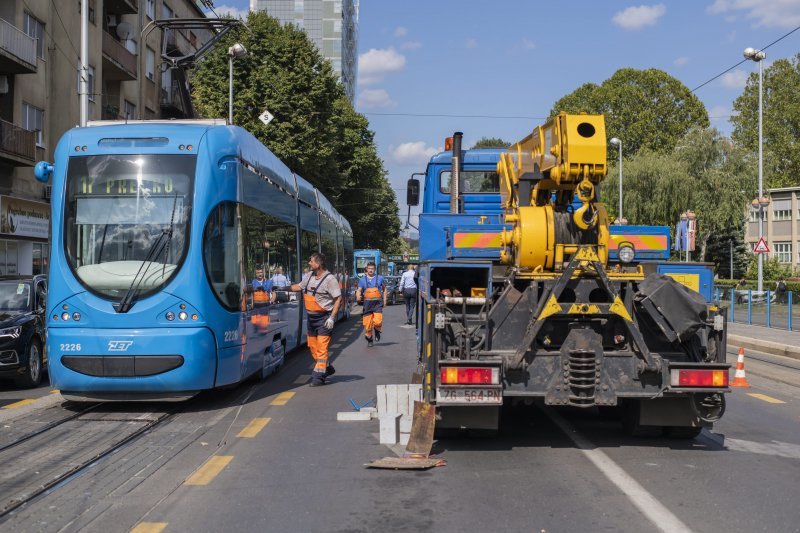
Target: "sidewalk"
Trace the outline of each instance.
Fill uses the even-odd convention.
[[[741,347],[769,354],[793,358],[800,360],[800,332],[728,322],[728,347],[737,349]]]

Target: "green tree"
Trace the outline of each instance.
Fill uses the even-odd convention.
[[[763,71],[763,104],[764,178],[766,187],[796,186],[800,178],[800,105],[800,53],[791,59],[779,59]],[[749,77],[743,92],[734,102],[733,108],[736,113],[731,119],[733,126],[732,139],[756,154],[758,150],[758,75],[755,71]]]
[[[316,186],[351,223],[356,247],[372,246],[382,248],[393,245],[399,234],[400,222],[396,198],[389,184],[366,118],[354,111],[328,61],[323,58],[304,32],[292,25],[282,25],[264,12],[250,12],[247,27],[233,30],[207,55],[195,71],[192,80],[194,101],[199,114],[209,117],[227,116],[228,96],[228,47],[238,41],[250,51],[247,57],[236,60],[234,71],[235,98],[234,105],[234,122],[248,130],[294,171]],[[257,118],[266,107],[276,118],[266,126]]]
[[[709,126],[708,114],[703,104],[681,81],[658,69],[641,70],[626,68],[617,71],[600,85],[589,83],[584,85],[557,101],[550,112],[551,117],[561,111],[572,113],[584,112],[605,115],[607,137],[619,137],[623,142],[623,157],[632,155],[645,148],[667,154],[689,130],[696,127],[705,128]],[[616,159],[616,153],[610,153],[611,159]]]
[[[793,275],[791,266],[780,262],[778,257],[765,258],[763,262],[763,280],[774,281],[781,277],[788,278]],[[757,280],[758,274],[758,259],[757,254],[749,254],[750,260],[748,269],[744,277],[748,280]],[[764,283],[764,290],[773,289],[775,288]]]
[[[508,148],[512,144],[500,138],[491,137],[493,138],[486,137],[482,137],[473,145],[471,149],[494,148]]]

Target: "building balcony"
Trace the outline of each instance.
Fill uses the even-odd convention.
[[[105,0],[103,7],[107,13],[113,13],[122,15],[127,14],[133,14],[138,13],[137,2],[134,0]]]
[[[0,18],[0,74],[29,74],[37,72],[37,41],[17,28],[13,25]]]
[[[102,51],[103,55],[103,76],[105,80],[114,81],[132,81],[137,79],[137,56],[128,51],[123,45],[108,33],[103,31]]]
[[[14,166],[34,166],[36,155],[36,133],[15,125],[0,118],[0,160],[7,164]]]
[[[117,120],[120,118],[119,95],[109,96],[104,95],[102,99],[101,120]]]

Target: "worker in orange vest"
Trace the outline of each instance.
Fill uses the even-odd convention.
[[[368,347],[373,347],[373,330],[374,332],[374,341],[380,341],[383,319],[383,308],[386,304],[387,296],[384,279],[381,275],[375,273],[376,267],[375,262],[368,262],[365,274],[359,281],[356,296],[357,301],[363,302],[362,321],[365,331],[365,336]]]
[[[315,362],[310,386],[324,385],[326,378],[335,372],[334,367],[328,364],[329,356],[328,347],[336,316],[342,301],[340,288],[335,276],[326,269],[325,258],[322,253],[312,253],[308,263],[310,271],[299,284],[292,284],[291,291],[303,291],[304,306],[307,312],[307,343]]]

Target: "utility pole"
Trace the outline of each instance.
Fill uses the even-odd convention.
[[[88,81],[88,47],[89,13],[89,0],[81,0],[81,55],[80,60],[81,64],[80,71],[80,127],[86,127],[88,122],[89,106]]]
[[[733,260],[733,240],[730,240],[730,279],[734,279]]]

